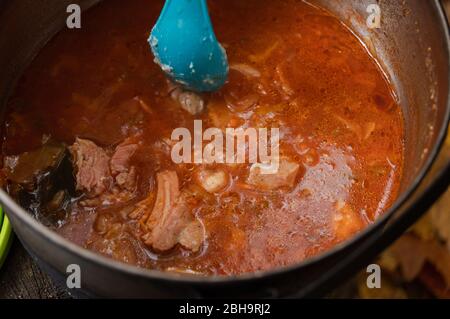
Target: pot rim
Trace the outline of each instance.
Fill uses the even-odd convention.
[[[184,284],[205,284],[210,285],[235,283],[273,277],[311,266],[342,251],[370,234],[378,228],[383,226],[392,216],[394,212],[400,209],[417,189],[430,170],[432,165],[438,156],[445,140],[450,122],[450,89],[447,96],[447,108],[444,117],[444,124],[438,135],[436,144],[432,148],[430,155],[419,173],[411,184],[387,211],[384,215],[356,235],[326,251],[298,263],[269,270],[228,276],[199,276],[167,272],[151,269],[141,268],[120,262],[93,252],[75,244],[50,229],[39,222],[14,201],[4,190],[0,188],[0,201],[5,208],[7,213],[13,213],[22,222],[32,230],[48,239],[51,243],[60,248],[98,265],[133,276]],[[442,29],[442,35],[445,39],[448,61],[450,70],[450,34],[448,21],[442,3],[438,0],[434,0],[432,4],[440,18],[438,22]],[[448,76],[450,83],[450,72]],[[431,182],[430,187],[434,184]]]

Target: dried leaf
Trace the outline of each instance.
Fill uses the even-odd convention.
[[[450,254],[447,248],[434,241],[424,241],[412,234],[406,234],[401,238],[391,247],[391,251],[398,261],[405,280],[410,281],[417,279],[426,263],[432,265],[441,276],[446,287],[450,287]]]

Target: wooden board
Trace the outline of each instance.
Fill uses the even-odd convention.
[[[54,285],[50,278],[44,273],[40,269],[28,254],[20,243],[18,239],[14,238],[10,253],[3,267],[0,272],[0,298],[43,298],[47,299],[64,298],[69,298],[70,296],[66,291]]]

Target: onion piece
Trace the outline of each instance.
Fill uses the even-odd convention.
[[[249,65],[245,64],[232,64],[231,66],[230,64],[230,69],[237,71],[248,77],[253,77],[257,78],[261,77],[261,73],[256,69]]]
[[[249,56],[250,60],[254,62],[263,62],[269,58],[275,50],[277,50],[280,45],[280,41],[276,41],[269,47],[266,50],[259,54],[254,54]]]

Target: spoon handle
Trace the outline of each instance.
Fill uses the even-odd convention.
[[[166,0],[165,4],[159,19],[158,22],[167,19],[166,21],[176,21],[176,27],[179,29],[186,29],[187,31],[192,30],[192,26],[196,26],[200,23],[209,22],[209,24],[204,25],[209,28],[210,22],[209,14],[207,5],[206,0]]]
[[[206,0],[167,0],[159,19],[152,31],[149,42],[155,57],[155,61],[159,64],[164,72],[173,80],[188,89],[201,92],[218,90],[225,83],[228,73],[228,63],[226,53],[218,41],[214,32],[209,13]]]

